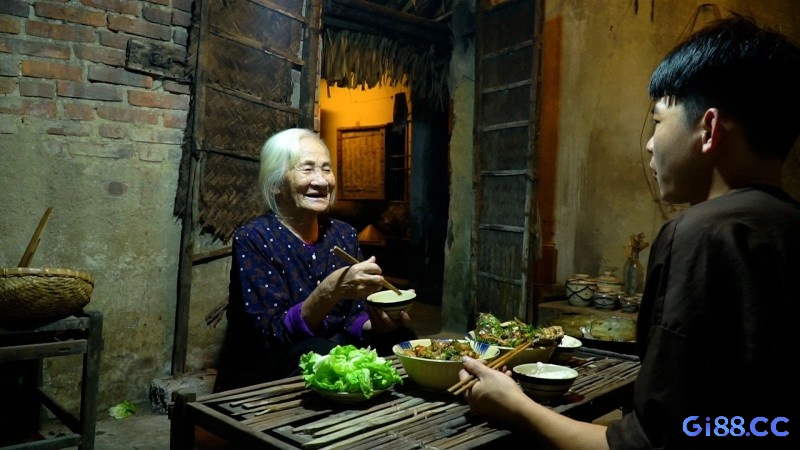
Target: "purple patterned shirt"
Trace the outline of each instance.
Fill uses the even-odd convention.
[[[326,217],[319,217],[319,240],[314,244],[305,244],[281,223],[274,212],[269,212],[238,228],[233,237],[231,278],[228,316],[229,326],[253,327],[262,336],[265,348],[288,347],[293,343],[312,336],[330,338],[341,343],[346,341],[357,343],[363,341],[362,327],[368,318],[364,299],[343,300],[336,304],[315,334],[310,330],[301,317],[301,304],[325,277],[339,268],[348,265],[331,251],[337,245],[360,260],[363,259],[355,229],[347,223]]]

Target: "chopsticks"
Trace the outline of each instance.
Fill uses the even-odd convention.
[[[337,246],[334,246],[333,250],[338,256],[352,264],[356,264],[361,262],[352,256],[344,250]],[[382,278],[382,285],[400,295],[402,294],[400,290],[386,280]]]
[[[529,347],[533,342],[533,340],[529,340],[520,345],[498,358],[490,362],[487,366],[492,369],[501,370],[503,366],[520,353]],[[473,385],[479,380],[471,374],[468,378],[461,380],[457,383],[449,388],[448,391],[457,396],[473,386]]]

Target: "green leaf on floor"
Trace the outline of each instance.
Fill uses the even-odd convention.
[[[110,416],[116,419],[123,419],[132,415],[136,412],[136,406],[125,399],[124,401],[112,407],[108,410]]]

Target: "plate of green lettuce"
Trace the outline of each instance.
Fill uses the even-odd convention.
[[[382,357],[378,356],[376,351],[369,348],[363,349],[350,345],[337,345],[326,355],[321,355],[314,352],[309,352],[301,356],[299,364],[306,387],[331,400],[343,403],[353,403],[367,400],[389,389],[396,383],[402,384],[402,378],[391,362]]]

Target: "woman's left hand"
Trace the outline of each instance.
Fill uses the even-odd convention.
[[[410,317],[406,311],[401,311],[400,318],[394,320],[390,318],[386,312],[379,308],[367,305],[367,311],[369,319],[364,325],[363,330],[370,330],[378,334],[389,332],[402,326],[409,327],[411,323]]]

